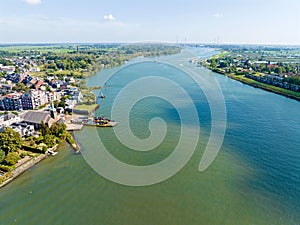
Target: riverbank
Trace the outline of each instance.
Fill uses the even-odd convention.
[[[56,152],[59,146],[58,144],[50,148],[48,148],[46,152],[37,156],[32,157],[28,159],[25,158],[29,156],[27,156],[20,160],[19,161],[16,165],[18,165],[12,171],[8,172],[5,174],[3,175],[8,179],[6,179],[1,183],[0,184],[0,188],[4,187],[6,185],[15,179],[23,173],[28,170],[35,165],[50,155],[49,151],[50,152]],[[73,145],[72,147],[75,149]]]
[[[266,84],[247,78],[243,75],[239,75],[226,74],[224,75],[230,77],[230,78],[241,82],[248,85],[268,91],[274,93],[282,95],[286,97],[300,101],[300,93],[292,91],[282,88],[271,85]]]
[[[40,154],[36,156],[30,157],[30,158],[27,156],[22,159],[20,159],[16,165],[16,167],[10,171],[3,174],[2,175],[2,180],[0,180],[0,188],[4,187],[6,185],[15,179],[20,175],[49,156],[53,154],[50,153],[57,152],[58,148],[59,148],[59,144],[56,144],[56,145],[52,147],[47,149],[47,150],[44,154]],[[77,154],[80,150],[79,146],[75,141],[71,134],[68,134],[66,138],[65,142],[69,144],[73,149]],[[28,159],[25,158],[28,157]]]
[[[23,162],[20,160],[19,159],[20,163],[16,168],[15,167],[12,171],[8,172],[9,174],[10,175],[4,174],[8,179],[4,180],[0,185],[0,188],[4,187],[6,185],[15,179],[23,173],[31,168],[49,156],[49,151],[56,152],[59,146],[58,144],[53,147],[48,149],[45,153],[46,154],[41,154],[38,156],[33,157],[28,159]]]
[[[277,94],[282,95],[289,98],[299,101],[300,101],[300,93],[275,86],[259,82],[246,77],[244,76],[246,75],[237,75],[226,73],[218,69],[212,69],[202,64],[203,67],[211,71],[228,77],[234,80],[238,81],[242,83],[253,87],[258,88]]]
[[[20,175],[38,163],[47,157],[47,154],[43,154],[37,157],[32,158],[14,169],[15,170],[11,171],[11,177],[3,182],[4,183],[0,184],[0,188],[4,187],[6,185],[15,179]]]

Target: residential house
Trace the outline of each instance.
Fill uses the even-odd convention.
[[[29,70],[29,72],[40,72],[40,68],[38,67],[31,67]]]
[[[31,76],[27,75],[22,82],[26,85],[30,85],[31,83],[30,84],[31,80],[33,80],[33,78]]]
[[[26,123],[15,123],[10,126],[10,127],[21,135],[21,137],[28,137],[34,135],[35,130],[33,125],[29,125]]]
[[[14,123],[20,122],[21,120],[19,116],[12,113],[10,113],[6,114],[0,115],[0,126],[4,126],[5,127],[9,126]]]
[[[0,92],[3,94],[10,93],[12,90],[12,85],[10,84],[1,84],[1,86],[0,84],[1,88]]]
[[[5,76],[6,80],[9,80],[13,82],[14,83],[21,83],[25,78],[25,76],[24,75],[16,74],[8,74]]]
[[[15,66],[1,66],[0,68],[0,72],[6,72],[6,74],[13,74],[15,71]]]
[[[36,89],[40,89],[42,85],[46,84],[42,81],[40,80],[36,82],[35,87]]]

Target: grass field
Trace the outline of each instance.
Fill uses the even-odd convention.
[[[77,105],[75,108],[75,110],[80,110],[91,111],[99,107],[99,106],[98,104],[86,105],[88,104],[83,104],[81,105]]]
[[[35,51],[43,53],[51,52],[60,53],[68,53],[74,51],[76,51],[76,46],[68,45],[15,45],[11,46],[0,46],[0,51],[7,51],[12,53],[16,52],[25,51]]]

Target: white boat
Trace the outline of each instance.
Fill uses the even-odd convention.
[[[48,150],[48,154],[49,153],[53,156],[54,156],[59,153],[57,152],[55,152],[51,150]]]

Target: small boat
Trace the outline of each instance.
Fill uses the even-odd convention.
[[[98,123],[94,125],[97,127],[112,127],[116,126],[117,122],[113,121],[109,121],[111,122],[103,123]]]
[[[100,94],[100,98],[105,98],[104,94],[101,92]]]
[[[53,156],[54,156],[59,153],[57,152],[55,152],[51,150],[48,150],[48,154],[49,153]]]

